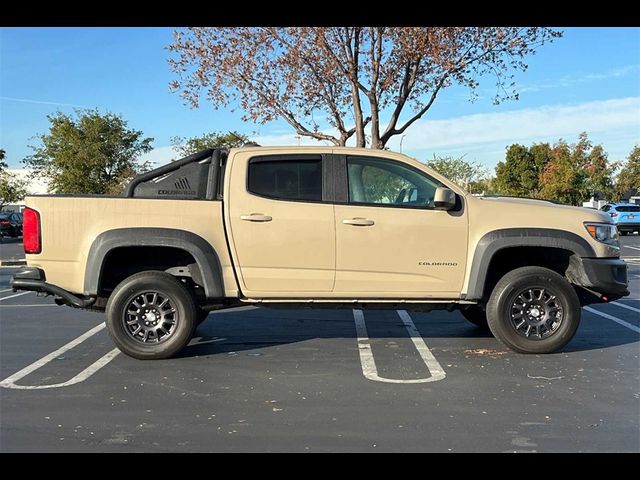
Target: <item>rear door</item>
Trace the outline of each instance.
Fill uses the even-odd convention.
[[[270,298],[322,296],[332,291],[335,272],[335,241],[334,208],[327,200],[327,183],[322,180],[327,174],[327,165],[322,154],[303,154],[271,155],[240,152],[235,155],[231,167],[228,194],[225,200],[228,205],[228,224],[234,259],[239,271],[239,280],[243,293],[247,296]]]

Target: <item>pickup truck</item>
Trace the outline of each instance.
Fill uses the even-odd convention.
[[[609,301],[628,295],[626,263],[621,260],[616,227],[605,213],[538,200],[500,197],[476,197],[417,161],[400,154],[381,150],[323,147],[250,147],[206,150],[135,177],[122,196],[39,195],[27,197],[23,229],[27,266],[13,275],[12,289],[54,294],[56,303],[106,312],[106,325],[114,342],[122,352],[138,359],[168,358],[181,350],[210,311],[247,304],[269,307],[398,308],[410,310],[459,309],[466,319],[492,332],[503,344],[520,353],[549,353],[562,348],[572,339],[579,325],[582,305]]]

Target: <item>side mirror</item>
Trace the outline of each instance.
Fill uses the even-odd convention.
[[[438,187],[435,192],[434,199],[434,203],[435,209],[442,210],[450,210],[455,207],[456,203],[456,196],[455,192],[448,188],[444,187]]]

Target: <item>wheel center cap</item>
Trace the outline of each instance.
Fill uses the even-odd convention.
[[[539,317],[541,313],[537,306],[530,309],[530,315],[536,318],[538,318]]]
[[[157,319],[157,317],[155,313],[154,312],[150,312],[146,314],[146,316],[147,320],[151,322],[155,322]]]

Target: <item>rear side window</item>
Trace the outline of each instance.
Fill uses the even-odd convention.
[[[616,207],[616,210],[619,212],[640,212],[640,205],[638,206],[620,206]]]
[[[287,200],[312,201],[322,201],[322,160],[300,160],[292,159],[290,160],[266,160],[253,161],[249,162],[248,190],[252,193],[269,198]]]

